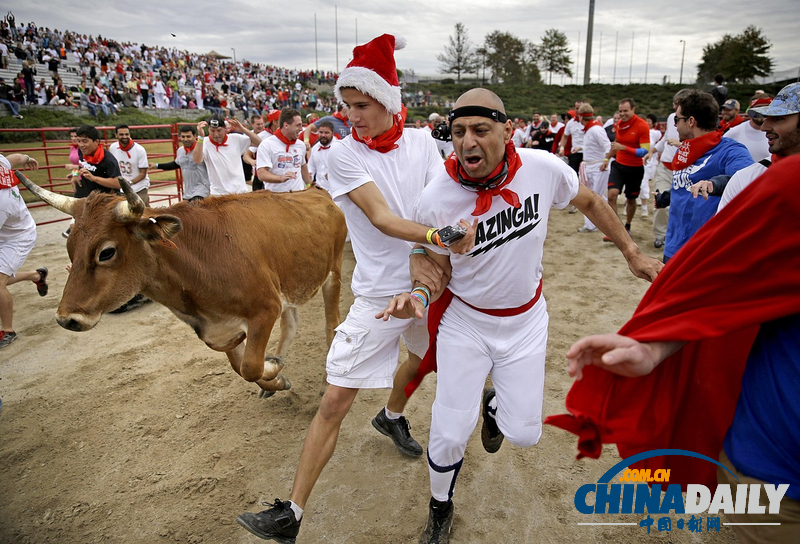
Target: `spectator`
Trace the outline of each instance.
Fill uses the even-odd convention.
[[[0,77],[0,104],[7,106],[15,118],[22,119],[23,117],[19,112],[19,103],[14,100],[13,92],[13,88],[6,84],[4,78]]]

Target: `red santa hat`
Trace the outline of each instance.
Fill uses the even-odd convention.
[[[389,113],[394,114],[398,113],[402,107],[401,92],[394,57],[394,51],[404,48],[406,44],[405,38],[388,34],[384,34],[363,45],[355,47],[353,51],[353,59],[341,73],[337,81],[334,91],[336,98],[342,102],[341,88],[354,88],[363,93],[372,97],[384,106]]]

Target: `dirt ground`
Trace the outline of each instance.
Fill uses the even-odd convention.
[[[320,295],[300,310],[300,326],[284,371],[294,389],[262,401],[255,388],[233,373],[224,354],[212,351],[163,306],[152,304],[126,314],[105,316],[94,330],[78,334],[58,327],[53,316],[66,280],[67,254],[60,234],[67,223],[40,226],[38,243],[23,269],[50,268],[50,294],[40,299],[31,284],[12,285],[18,341],[0,353],[0,543],[244,543],[261,542],[234,523],[239,512],[262,510],[265,502],[287,497],[305,432],[317,406],[326,353]],[[635,523],[643,516],[583,516],[574,508],[574,494],[580,485],[593,482],[620,458],[610,446],[599,461],[575,461],[576,439],[566,432],[547,426],[538,446],[522,450],[506,443],[498,453],[490,456],[481,447],[478,427],[470,440],[455,495],[454,543],[549,542],[734,541],[731,530],[693,535],[685,529],[649,535],[639,526],[578,526],[585,521]],[[416,542],[427,516],[428,472],[425,460],[403,457],[369,422],[385,402],[387,390],[362,391],[343,425],[337,449],[310,498],[298,543],[372,544]],[[546,246],[544,288],[551,317],[544,414],[561,413],[571,381],[566,372],[564,354],[571,343],[585,334],[613,331],[627,320],[649,284],[632,277],[620,253],[599,234],[578,234],[582,216],[553,212]],[[430,376],[411,400],[406,413],[412,424],[412,433],[426,447],[436,378]],[[635,241],[653,257],[651,219],[637,217],[632,228]],[[347,249],[341,310],[344,316],[353,298],[348,285],[355,260]],[[59,215],[52,209],[34,210],[38,222]]]

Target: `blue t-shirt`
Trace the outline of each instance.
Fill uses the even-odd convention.
[[[682,170],[673,172],[668,224],[665,242],[664,255],[671,258],[716,212],[721,195],[711,195],[706,201],[701,195],[694,199],[689,189],[693,184],[720,175],[730,176],[754,162],[745,145],[724,136],[718,145],[711,149],[690,166]]]
[[[785,496],[800,501],[800,404],[797,399],[800,394],[800,313],[762,324],[748,358],[742,382],[742,388],[732,424],[725,437],[724,450],[734,466],[746,475],[774,484],[790,484]]]

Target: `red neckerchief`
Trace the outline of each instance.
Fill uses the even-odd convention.
[[[367,136],[362,139],[357,133],[357,130],[354,129],[351,133],[355,140],[365,145],[369,148],[377,151],[381,153],[385,153],[398,148],[397,142],[402,135],[407,113],[406,107],[403,105],[401,111],[393,116],[393,126],[385,132],[374,139]]]
[[[97,165],[103,160],[105,153],[103,146],[98,144],[98,145],[94,153],[90,155],[83,155],[83,159],[90,164]]]
[[[119,143],[119,148],[120,150],[125,152],[130,160],[131,156],[129,151],[133,148],[135,142],[131,139],[130,138],[128,148],[121,147],[123,146]]]
[[[282,133],[281,129],[279,129],[275,131],[274,136],[276,136],[280,141],[286,145],[286,151],[287,153],[290,149],[291,145],[292,145],[297,141],[293,142],[291,141]]]
[[[213,140],[209,135],[208,140],[208,141],[214,145],[218,153],[220,147],[228,146],[227,145],[226,143],[228,138],[228,134],[225,134],[225,136],[222,142],[218,143]]]
[[[321,141],[317,147],[318,150],[326,150],[331,148],[332,142],[328,145],[326,146],[322,146]]]
[[[685,169],[693,164],[707,152],[719,144],[723,135],[721,131],[713,131],[701,136],[683,141],[676,153],[671,163],[667,165],[670,170],[677,171]]]
[[[446,172],[455,182],[459,183],[459,174],[462,179],[476,183],[480,183],[499,175],[506,162],[508,166],[508,173],[505,179],[500,184],[493,188],[481,189],[477,191],[476,206],[472,216],[481,216],[491,208],[493,197],[500,195],[506,202],[515,208],[520,208],[521,204],[517,194],[513,191],[505,187],[511,182],[522,163],[511,140],[506,145],[505,161],[501,161],[495,169],[486,178],[480,179],[469,177],[454,153],[445,162]]]
[[[0,189],[12,188],[20,183],[19,179],[14,174],[12,170],[0,165]]]
[[[602,124],[600,123],[595,119],[594,119],[588,123],[584,126],[584,132],[588,132],[589,129],[594,126],[598,126],[602,127]]]
[[[349,121],[347,117],[341,114],[341,112],[337,111],[332,114],[332,116],[342,121],[345,125],[345,126],[349,127]]]
[[[574,382],[565,402],[569,414],[549,416],[545,422],[578,435],[579,456],[599,457],[603,444],[616,443],[622,459],[652,449],[684,449],[717,459],[727,430],[733,419],[746,361],[760,324],[797,313],[800,306],[800,231],[773,218],[797,218],[800,213],[800,194],[796,189],[800,164],[800,155],[782,159],[707,222],[672,258],[646,293],[632,317],[618,332],[642,342],[687,341],[684,347],[658,365],[648,376],[627,379],[591,365],[583,368],[583,380]],[[704,484],[713,491],[717,485],[715,464],[681,455],[649,458],[630,468],[671,469],[670,484]],[[753,278],[753,263],[770,273],[768,280]],[[747,265],[743,265],[742,255],[747,255]]]
[[[197,143],[196,139],[192,144],[192,146],[187,148],[188,147],[184,146],[184,149],[187,155],[193,152],[193,151],[197,144]]]
[[[744,117],[737,115],[733,120],[729,122],[725,121],[720,121],[720,126],[718,130],[724,133],[731,128],[740,124],[745,121]]]

